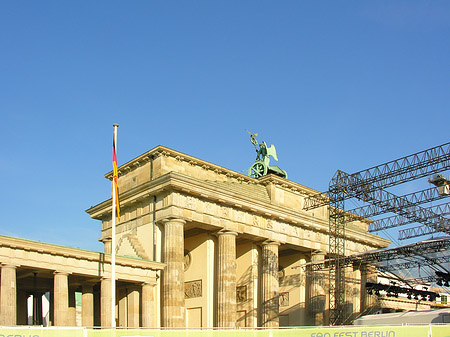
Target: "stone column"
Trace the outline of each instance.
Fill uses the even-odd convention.
[[[353,271],[353,278],[355,283],[352,284],[352,289],[353,297],[352,302],[353,300],[353,318],[358,318],[361,311],[361,304],[360,306],[361,300],[361,296],[360,289],[361,285],[355,282],[361,281],[361,271],[359,267],[358,266],[354,266]]]
[[[128,315],[127,324],[128,327],[139,327],[140,323],[140,315],[139,317],[140,309],[140,295],[139,290],[136,286],[132,286],[128,288],[127,301],[127,311]]]
[[[111,278],[102,278],[101,281],[101,293],[100,297],[101,315],[100,322],[101,320],[101,326],[104,327],[112,327],[111,316],[111,310],[113,309],[111,306]]]
[[[42,325],[43,323],[42,296],[44,295],[41,293],[33,293],[33,314],[32,312],[33,325]]]
[[[53,309],[53,315],[54,319],[53,321],[55,326],[66,326],[69,324],[68,313],[68,309],[69,301],[68,303],[69,296],[68,291],[68,273],[60,272],[54,272],[54,283],[53,300],[54,304]]]
[[[311,273],[310,280],[310,311],[312,315],[312,325],[325,325],[326,296],[325,285],[327,281],[327,276],[322,272],[316,271]],[[325,253],[318,251],[311,253],[311,262],[313,263],[317,262],[318,263],[323,262],[325,258]]]
[[[262,327],[279,327],[279,280],[278,275],[279,267],[278,250],[279,242],[267,241],[262,244]]]
[[[112,241],[111,237],[106,237],[102,239],[99,241],[103,242],[104,246],[104,253],[107,254],[111,254],[112,248]]]
[[[232,231],[223,230],[218,233],[218,259],[217,272],[218,280],[217,284],[218,290],[217,327],[235,327],[236,323],[236,241],[237,233]]]
[[[18,290],[17,297],[17,309],[18,313],[17,322],[18,325],[27,325],[28,323],[28,317],[27,292],[24,290]]]
[[[89,327],[93,327],[94,325],[94,297],[93,286],[91,285],[83,285],[82,288],[82,326]]]
[[[142,319],[142,327],[156,327],[156,314],[154,310],[154,284],[145,283],[142,285],[141,296],[141,303],[142,311],[141,315]]]
[[[68,325],[71,326],[76,326],[76,298],[75,289],[69,289],[69,297],[68,316]]]
[[[163,327],[186,327],[185,314],[184,279],[184,227],[185,221],[181,219],[169,219],[164,221],[164,235],[163,258],[166,267],[163,274],[163,302],[162,323]]]
[[[128,325],[128,318],[127,297],[127,288],[125,287],[119,287],[117,290],[117,294],[118,316],[118,326],[121,327],[127,327]]]
[[[17,295],[16,284],[16,270],[17,266],[8,264],[3,264],[1,267],[1,278],[0,301],[0,325],[8,326],[12,326],[17,324],[17,304],[16,300]]]
[[[301,267],[297,270],[299,270],[299,288],[300,296],[299,301],[300,305],[299,320],[299,325],[302,326],[306,326],[307,324],[307,307],[306,303],[308,297],[306,292],[307,274],[306,269],[305,267]],[[304,265],[306,264],[306,260],[304,256],[299,259],[299,264],[303,266]]]
[[[377,270],[375,266],[364,264],[360,266],[361,270],[361,274],[360,303],[360,310],[365,314],[369,314],[373,313],[378,309],[377,302],[377,296],[374,294],[368,294],[366,287],[366,282],[377,283]]]

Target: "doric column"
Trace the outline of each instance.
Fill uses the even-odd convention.
[[[354,267],[352,273],[352,277],[356,282],[352,284],[352,292],[353,296],[352,300],[353,306],[353,314],[355,319],[358,317],[361,311],[361,304],[360,306],[361,300],[360,287],[361,287],[360,283],[356,283],[357,281],[361,281],[361,271],[359,267],[355,266]]]
[[[3,264],[1,267],[1,279],[0,302],[0,325],[9,326],[16,325],[17,320],[16,315],[17,317],[17,304],[16,299],[17,295],[16,284],[16,270],[17,266],[8,264]]]
[[[366,312],[364,313],[370,314],[377,310],[377,302],[376,298],[377,296],[373,294],[369,294],[366,289],[366,282],[370,282],[375,283],[377,282],[377,271],[376,267],[367,264],[363,264],[360,268],[361,268],[361,275],[360,306],[361,312]]]
[[[120,327],[127,327],[128,325],[128,315],[127,300],[128,302],[127,295],[127,288],[125,287],[118,287],[117,292],[117,297],[118,315],[117,319],[119,328]]]
[[[54,272],[54,285],[53,298],[54,304],[53,308],[54,318],[54,326],[66,326],[69,324],[68,313],[68,301],[69,297],[68,290],[68,273],[60,272]]]
[[[184,227],[185,221],[181,219],[169,219],[164,221],[164,236],[163,259],[167,266],[166,267],[163,274],[163,303],[162,322],[164,327],[185,327],[185,308],[184,285]]]
[[[42,297],[43,295],[44,294],[35,292],[32,296],[33,298],[33,314],[32,312],[33,325],[42,325],[43,323]]]
[[[102,239],[99,241],[103,242],[104,246],[104,253],[107,254],[111,254],[112,248],[112,241],[111,237],[106,237]]]
[[[299,325],[304,326],[308,325],[307,324],[307,307],[306,303],[308,297],[306,291],[307,278],[307,274],[304,267],[300,267],[299,269],[298,267],[299,273],[299,281],[300,279],[299,287],[299,291],[300,295],[299,300],[300,305],[299,320]],[[301,257],[299,261],[299,265],[303,266],[307,263],[305,257]]]
[[[68,325],[71,326],[76,326],[76,298],[75,289],[69,289],[69,297],[68,316]]]
[[[23,290],[18,290],[17,295],[17,309],[18,313],[17,318],[17,324],[20,325],[28,325],[28,310],[27,299],[28,295],[26,291],[22,289]]]
[[[112,327],[111,316],[111,310],[114,308],[111,308],[111,278],[102,278],[101,281],[101,293],[100,297],[101,315],[100,322],[101,320],[101,326],[104,327]]]
[[[93,286],[91,285],[84,284],[82,287],[82,326],[89,327],[93,327],[94,325],[94,297]]]
[[[128,313],[127,322],[127,326],[130,327],[139,327],[140,323],[139,317],[140,309],[140,297],[139,290],[136,286],[132,286],[128,288],[127,299],[127,315]]]
[[[156,327],[156,315],[154,311],[154,285],[147,283],[142,284],[141,298],[142,314],[141,312],[142,319],[142,327]]]
[[[217,284],[218,290],[218,296],[217,327],[235,327],[236,323],[236,241],[237,233],[232,231],[223,230],[218,233],[218,261],[217,270],[218,280]]]
[[[312,315],[312,325],[325,325],[326,296],[325,286],[327,279],[326,275],[322,272],[315,271],[311,273],[310,278],[310,311]],[[325,252],[316,251],[311,253],[311,263],[319,263],[325,260]]]
[[[279,285],[278,270],[279,272],[278,250],[279,242],[267,241],[262,244],[262,327],[279,327]]]

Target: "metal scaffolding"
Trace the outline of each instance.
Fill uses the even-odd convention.
[[[418,205],[442,198],[434,192],[427,190],[403,196],[397,196],[384,190],[388,188],[450,169],[450,142],[432,148],[385,163],[368,169],[351,174],[338,170],[331,180],[328,191],[311,196],[305,200],[303,209],[307,211],[324,206],[329,206],[329,257],[328,261],[330,289],[330,324],[335,325],[343,324],[345,320],[344,314],[345,296],[345,279],[344,270],[349,258],[345,256],[345,231],[346,223],[376,215],[391,212],[396,213],[399,218],[411,222],[417,222],[422,224],[421,229],[403,234],[410,237],[435,232],[450,233],[450,220],[443,217],[441,212],[432,208],[424,208]],[[345,200],[352,198],[369,203],[369,205],[349,211],[345,211]],[[402,224],[399,219],[391,222],[388,226],[394,227]],[[364,260],[367,261],[369,255],[365,255]],[[401,250],[403,255],[408,250]],[[374,228],[382,228],[382,224]]]

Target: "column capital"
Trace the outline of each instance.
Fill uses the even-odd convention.
[[[15,269],[19,267],[20,267],[20,265],[8,263],[1,263],[1,268],[6,268]]]
[[[222,229],[216,232],[215,235],[218,236],[225,235],[229,235],[238,236],[239,233],[236,231],[224,228],[225,229]]]
[[[187,221],[180,217],[168,217],[163,219],[162,219],[158,222],[161,222],[163,224],[171,223],[172,222],[176,223],[180,223],[185,226],[186,222]]]
[[[72,273],[68,272],[55,270],[53,273],[55,275],[63,275],[68,276]]]
[[[274,245],[279,246],[282,244],[278,241],[273,240],[267,239],[269,240],[266,240],[262,242],[261,241],[261,246]]]
[[[152,286],[152,287],[156,286],[156,283],[148,282],[147,281],[145,282],[140,283],[140,286],[144,287],[145,286]]]

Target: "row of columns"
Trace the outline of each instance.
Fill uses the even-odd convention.
[[[164,327],[186,327],[184,284],[184,227],[185,221],[181,219],[169,219],[164,222],[164,231],[163,256],[167,266],[163,276],[163,302],[162,323]],[[236,321],[236,232],[222,229],[218,234],[217,295],[217,327],[235,327]],[[262,244],[262,295],[263,299],[262,308],[262,325],[268,327],[278,327],[279,304],[278,299],[279,286],[278,275],[278,242],[267,241]]]
[[[76,326],[76,318],[75,291],[69,291],[68,273],[55,271],[54,274],[52,300],[53,298],[52,322],[54,326]],[[140,317],[142,318],[142,326],[147,327],[156,327],[154,307],[154,301],[153,284],[143,283],[140,289],[136,286],[127,296],[126,311],[127,315],[126,322],[127,326],[139,327]],[[17,325],[17,311],[18,307],[17,302],[18,297],[16,275],[17,266],[4,263],[1,267],[0,302],[0,326],[12,326]],[[101,283],[100,306],[100,320],[101,326],[112,326],[111,317],[111,278],[102,278]],[[82,326],[94,326],[94,287],[90,284],[86,284],[82,286]],[[33,315],[36,316],[42,315],[42,307],[38,305],[42,303],[42,294],[34,294],[33,299],[34,304]],[[20,309],[26,308],[26,296],[21,302]]]

